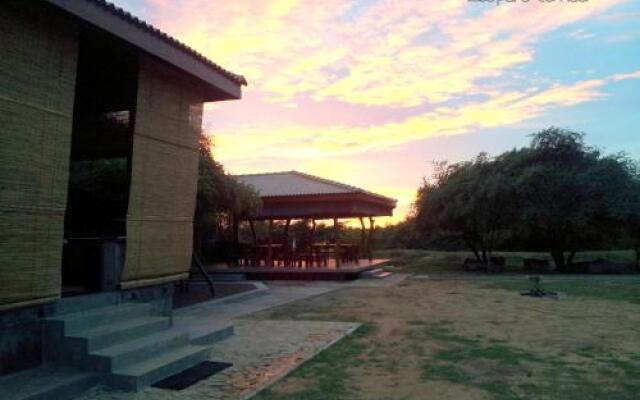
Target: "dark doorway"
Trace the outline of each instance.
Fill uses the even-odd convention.
[[[137,91],[137,57],[135,51],[117,39],[87,27],[81,34],[76,85],[70,163],[67,206],[65,218],[65,238],[63,252],[62,278],[63,296],[116,289],[125,253],[126,221],[130,181],[132,142]]]

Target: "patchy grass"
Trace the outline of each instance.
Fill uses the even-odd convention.
[[[578,297],[579,285],[566,300],[554,301],[524,297],[513,291],[519,288],[506,286],[517,282],[488,283],[456,280],[416,280],[407,280],[402,286],[379,288],[347,288],[343,290],[260,313],[255,318],[276,318],[356,321],[365,323],[364,328],[319,355],[257,397],[261,400],[337,400],[428,399],[565,400],[636,399],[640,389],[640,305],[633,298],[633,287],[625,280],[588,279],[589,292],[626,292],[624,296],[600,296]],[[564,285],[573,286],[570,281],[558,281]]]
[[[376,258],[390,258],[395,266],[400,268],[405,272],[423,274],[446,273],[454,273],[463,272],[462,266],[465,258],[474,256],[471,252],[460,251],[456,252],[396,249],[397,250],[383,250],[376,252]],[[523,260],[527,258],[546,259],[553,265],[552,259],[547,253],[531,252],[495,252],[494,256],[506,257],[506,272],[523,272]],[[613,262],[630,263],[635,261],[635,255],[633,251],[601,251],[581,252],[576,255],[575,261],[585,261],[603,258]]]
[[[541,286],[544,290],[564,293],[571,296],[626,302],[640,304],[640,279],[636,279],[632,278],[612,279],[601,278],[575,279],[568,280],[554,279],[543,279]],[[505,281],[495,282],[485,285],[486,288],[493,289],[503,289],[521,292],[532,288],[532,283],[524,281]]]
[[[253,399],[260,400],[314,400],[341,399],[349,394],[345,380],[347,376],[344,372],[349,365],[358,365],[362,363],[361,357],[367,349],[367,345],[360,338],[369,334],[373,329],[372,325],[364,324],[350,336],[342,340],[327,350],[320,353],[287,376],[289,380],[297,380],[301,382],[307,382],[313,379],[313,384],[288,393],[277,393],[267,388]]]

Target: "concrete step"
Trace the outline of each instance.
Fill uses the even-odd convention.
[[[119,294],[116,292],[105,292],[94,294],[62,298],[56,305],[56,315],[79,312],[101,307],[118,304],[119,298]]]
[[[177,348],[167,352],[161,353],[151,358],[126,367],[114,370],[112,374],[107,377],[107,383],[115,387],[128,390],[139,390],[171,375],[175,374],[193,366],[200,362],[208,359],[210,355],[210,348],[206,346],[189,345]]]
[[[80,346],[83,352],[90,353],[103,348],[111,346],[141,337],[162,330],[167,329],[170,325],[170,319],[167,317],[159,317],[147,316],[134,318],[116,322],[112,324],[97,327],[86,330],[76,332],[65,337],[65,341],[72,346]]]
[[[0,378],[0,399],[5,400],[64,400],[71,399],[93,386],[99,383],[100,378],[99,375],[74,369],[57,366],[43,366],[35,368],[9,375]]]
[[[111,324],[120,321],[133,318],[150,315],[151,311],[151,307],[150,303],[121,303],[123,304],[106,306],[83,311],[59,315],[46,319],[50,322],[64,324],[64,333],[71,336],[75,333],[100,326]]]
[[[115,370],[123,368],[153,357],[161,353],[189,344],[189,334],[183,331],[173,328],[162,332],[146,335],[138,339],[128,341],[98,350],[89,354],[88,361],[95,369],[105,372],[111,372]]]
[[[212,345],[221,341],[234,335],[235,332],[233,323],[229,321],[216,321],[212,322],[204,323],[197,326],[190,326],[188,330],[183,330],[186,332],[188,331],[190,342],[197,345]]]

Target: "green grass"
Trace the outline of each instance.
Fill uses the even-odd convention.
[[[546,280],[543,278],[541,288],[548,291],[561,292],[569,296],[606,300],[626,302],[636,304],[640,304],[640,279],[636,279],[632,278],[608,279],[604,278],[592,279],[579,279],[563,280],[550,278]],[[533,286],[530,282],[522,280],[523,281],[498,281],[488,284],[482,286],[488,289],[502,289],[522,292],[529,289]]]
[[[484,338],[459,336],[445,325],[429,326],[414,325],[415,329],[409,336],[408,340],[419,341],[423,347],[437,348],[435,353],[425,356],[422,368],[422,379],[445,381],[482,390],[489,394],[489,398],[499,400],[534,399],[588,400],[605,399],[633,399],[640,387],[640,364],[638,358],[633,356],[627,359],[608,357],[596,357],[587,364],[567,361],[557,356],[552,357],[539,355],[504,343],[496,343]],[[603,384],[601,380],[611,376],[621,385]],[[600,371],[595,380],[593,373],[587,374],[587,368],[595,369]]]
[[[591,327],[589,319],[568,322],[557,320],[547,329],[537,330],[542,337],[540,341],[526,337],[520,338],[503,332],[520,332],[529,319],[526,313],[537,312],[522,308],[523,319],[516,318],[519,311],[511,311],[508,318],[468,318],[469,313],[431,313],[418,307],[411,313],[412,297],[402,295],[413,288],[414,295],[437,296],[442,292],[428,292],[431,286],[438,285],[446,290],[448,281],[412,280],[408,286],[395,289],[397,296],[385,297],[385,304],[395,304],[395,308],[381,308],[359,320],[370,321],[353,335],[324,351],[292,373],[283,382],[261,393],[256,400],[351,400],[376,397],[369,392],[360,393],[351,380],[355,374],[371,373],[393,384],[399,374],[410,372],[422,384],[428,386],[437,381],[440,387],[462,387],[483,392],[489,400],[601,400],[623,400],[640,398],[640,356],[636,350],[640,342],[636,339],[628,339],[624,346],[616,346],[600,337],[607,331],[590,332]],[[576,279],[551,277],[542,281],[542,288],[564,292],[571,296],[640,304],[640,279],[629,278],[613,279]],[[356,310],[361,310],[360,300],[347,304],[344,299],[355,294],[350,289],[328,295],[324,301],[311,306],[306,302],[289,305],[273,314],[288,318],[307,318],[311,312],[321,319],[342,320]],[[496,299],[505,297],[503,290],[523,291],[531,285],[524,278],[505,280],[468,282],[451,281],[451,285],[460,285],[477,292],[476,285],[486,291],[485,301],[478,304],[461,299],[460,307],[476,307],[482,312]],[[403,336],[390,336],[388,341],[379,337],[388,319],[394,319],[392,326]],[[573,340],[563,328],[579,324],[581,335]],[[618,328],[613,317],[611,328],[635,332],[637,327],[623,324]],[[380,289],[356,289],[369,292],[374,296]],[[542,345],[548,340],[554,347]],[[553,303],[559,307],[568,302]]]
[[[361,356],[369,350],[367,345],[363,343],[362,338],[371,333],[375,326],[368,324],[363,324],[358,330],[348,337],[322,352],[292,372],[287,378],[307,380],[314,382],[304,389],[287,394],[277,393],[271,388],[265,389],[252,399],[259,400],[322,400],[333,399],[337,400],[348,397],[349,392],[346,385],[347,374],[346,369],[350,366],[362,364]]]
[[[389,258],[394,265],[409,273],[456,273],[463,272],[462,264],[465,258],[474,256],[471,252],[459,251],[440,251],[397,249],[393,250],[381,250],[375,253],[377,258]],[[506,272],[523,272],[523,260],[527,258],[546,259],[553,265],[550,255],[546,253],[532,252],[495,252],[494,256],[506,257]],[[603,258],[613,262],[633,262],[635,258],[634,251],[597,251],[581,252],[576,255],[575,261],[584,261]]]

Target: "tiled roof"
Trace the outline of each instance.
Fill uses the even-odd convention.
[[[103,0],[73,0],[73,2],[78,2],[83,1],[94,4],[107,12],[144,31],[169,44],[190,57],[216,71],[227,78],[240,85],[248,85],[244,76],[233,73],[223,68],[188,46],[158,29],[152,25],[110,2]],[[65,1],[69,8],[74,4]],[[52,3],[56,4],[60,1],[51,1]]]
[[[366,191],[357,187],[315,176],[295,171],[287,171],[285,172],[280,172],[257,174],[238,175],[234,176],[241,182],[253,186],[259,193],[261,197],[305,196],[312,195],[343,194],[351,193],[355,194],[359,193],[364,194],[395,203],[395,200],[381,195]]]

